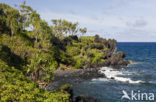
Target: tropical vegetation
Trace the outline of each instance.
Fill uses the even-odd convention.
[[[100,42],[96,41],[99,37],[99,36],[90,37],[86,36],[82,36],[87,32],[87,28],[81,28],[78,22],[74,23],[63,19],[52,19],[52,25],[49,25],[45,20],[41,19],[40,15],[34,10],[24,2],[23,4],[15,7],[12,7],[6,4],[0,3],[0,101],[5,102],[35,102],[33,101],[41,102],[45,101],[46,102],[66,102],[71,101],[69,93],[64,90],[65,88],[59,90],[55,90],[51,92],[46,91],[45,88],[52,79],[54,79],[54,75],[53,71],[62,69],[63,68],[75,69],[78,68],[86,68],[91,65],[100,63],[105,61],[104,54],[104,52],[110,49],[104,42]]]

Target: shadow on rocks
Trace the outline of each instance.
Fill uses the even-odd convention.
[[[99,100],[87,95],[82,95],[74,97],[74,101],[72,102],[101,102]]]

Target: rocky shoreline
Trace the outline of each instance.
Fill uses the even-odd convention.
[[[53,80],[52,81],[46,88],[46,90],[51,91],[57,89],[55,90],[59,90],[59,89],[62,85],[67,84],[67,83],[72,85],[73,83],[75,84],[79,84],[81,82],[92,80],[94,78],[100,78],[105,77],[105,75],[101,73],[99,73],[99,71],[101,67],[97,67],[95,68],[76,69],[71,69],[73,70],[69,69],[59,70],[54,71],[55,75],[55,79]],[[70,102],[100,102],[99,100],[87,95],[74,96],[72,87],[68,87],[66,90],[69,94],[70,92],[71,99],[72,101]],[[119,68],[119,64],[118,66],[115,67],[115,66],[112,68]],[[129,61],[128,61],[129,64],[133,62]]]
[[[59,87],[67,83],[71,84],[74,83],[79,83],[83,81],[90,80],[93,78],[106,77],[102,74],[101,74],[98,72],[100,68],[86,68],[84,69],[78,69],[66,70],[68,69],[64,70],[58,70],[54,71],[55,75],[55,79],[53,80],[52,81],[46,88],[46,90],[50,91],[55,89],[59,89]]]
[[[100,78],[105,77],[105,75],[101,73],[97,72],[99,71],[101,67],[109,67],[113,68],[118,69],[122,67],[126,66],[131,63],[133,62],[125,60],[123,59],[127,56],[121,51],[117,51],[116,42],[115,40],[108,40],[101,38],[97,35],[95,37],[95,43],[105,44],[104,45],[109,49],[105,51],[104,52],[102,57],[100,58],[104,60],[98,63],[93,63],[87,62],[85,68],[73,69],[68,69],[64,68],[54,71],[55,77],[55,79],[53,80],[47,85],[46,90],[51,91],[56,89],[56,90],[60,88],[63,85],[67,83],[72,85],[73,83],[76,84],[85,81],[90,80],[94,78]],[[72,92],[73,90],[69,88],[68,92],[71,94],[73,100],[79,100],[80,101],[72,101],[75,102],[99,102],[99,101],[95,99],[85,95],[78,96],[75,96],[75,98]],[[104,47],[102,46],[94,45],[94,44],[90,46],[93,48],[100,49]],[[76,98],[76,97],[79,98],[77,99]],[[88,101],[83,101],[86,100]],[[72,39],[74,39],[73,37]],[[89,100],[90,99],[92,100]]]
[[[132,61],[127,61],[122,59],[126,56],[122,53],[119,52],[114,55],[112,56],[114,57],[110,57],[110,61],[108,58],[107,63],[109,65],[102,65],[104,64],[95,65],[98,67],[91,68],[75,69],[63,69],[54,71],[55,76],[54,80],[53,80],[47,85],[46,90],[51,91],[55,89],[59,89],[59,87],[67,83],[71,84],[74,83],[79,83],[83,81],[90,80],[94,78],[98,78],[105,77],[105,75],[98,72],[100,69],[100,68],[105,66],[110,67],[117,69],[118,69],[132,63]]]
[[[54,71],[55,75],[55,79],[53,80],[52,81],[46,88],[46,90],[51,91],[57,89],[55,90],[59,90],[59,89],[62,85],[67,84],[67,83],[72,85],[73,83],[75,84],[79,84],[77,83],[83,82],[89,80],[91,80],[93,78],[106,77],[102,74],[101,74],[98,72],[100,68],[86,68],[84,69],[78,69],[66,70],[68,69],[64,70],[58,70]],[[71,102],[100,102],[99,100],[87,95],[74,96],[72,87],[67,87],[66,90],[69,94],[70,93],[71,98]]]
[[[51,91],[56,89],[57,91],[63,85],[67,84],[67,83],[72,85],[73,84],[77,84],[81,82],[92,80],[94,78],[100,78],[105,77],[105,75],[101,73],[99,73],[100,68],[104,66],[111,67],[117,69],[118,69],[132,63],[132,61],[128,61],[124,60],[125,56],[126,55],[122,52],[115,52],[114,54],[105,61],[105,63],[102,63],[98,65],[92,66],[93,68],[74,69],[63,69],[54,71],[55,76],[54,80],[53,80],[47,85],[46,90]],[[69,87],[65,90],[69,93],[70,93],[71,98],[71,102],[100,102],[99,100],[87,95],[74,96],[72,87]]]

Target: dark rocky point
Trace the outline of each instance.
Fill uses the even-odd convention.
[[[87,95],[79,95],[81,96],[77,96],[74,98],[74,102],[101,102],[99,100]]]
[[[90,80],[93,78],[96,78],[105,77],[105,75],[98,73],[98,72],[100,68],[105,66],[107,67],[111,67],[117,69],[121,68],[122,67],[126,66],[131,63],[133,62],[131,61],[127,61],[123,59],[126,57],[126,56],[124,52],[120,51],[117,52],[116,44],[116,40],[113,39],[113,40],[110,39],[108,40],[101,38],[97,35],[95,35],[94,43],[95,42],[99,44],[91,44],[91,48],[100,50],[104,49],[105,45],[108,49],[107,50],[103,52],[103,57],[100,58],[105,60],[104,61],[96,63],[88,62],[86,64],[86,68],[73,69],[69,70],[62,68],[62,70],[58,70],[54,71],[55,75],[55,79],[45,88],[50,91],[55,89],[59,89],[60,87],[61,86],[67,83],[71,84],[75,83],[73,84],[79,83],[83,81]],[[85,95],[75,96],[74,98],[73,91],[71,88],[67,88],[67,90],[65,90],[71,94],[71,96],[72,102],[100,102],[96,99],[95,99],[92,97]],[[72,40],[79,42],[80,41],[77,36],[69,36],[61,42],[62,44],[67,45],[72,45]],[[85,50],[89,49],[89,43],[85,48]],[[92,57],[92,55],[88,55],[87,57]],[[110,78],[114,80],[114,77]],[[80,48],[82,47],[81,45]],[[83,56],[83,53],[82,54]]]

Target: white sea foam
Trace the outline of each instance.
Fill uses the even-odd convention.
[[[139,62],[133,61],[132,63],[128,64],[129,65],[126,67],[130,67],[138,64],[142,64],[144,62]]]
[[[156,81],[149,81],[146,83],[155,84],[156,84]]]
[[[107,82],[111,81],[107,78],[97,78],[99,79],[96,78],[91,80],[94,81],[98,81]]]
[[[99,71],[99,73],[103,74],[107,77],[106,78],[113,80],[124,82],[134,84],[143,83],[145,82],[140,80],[134,81],[130,79],[132,78],[127,78],[123,76],[126,75],[130,75],[134,73],[135,72],[131,72],[120,70],[116,70],[109,67],[102,67]],[[102,79],[98,79],[101,80],[102,82]]]

